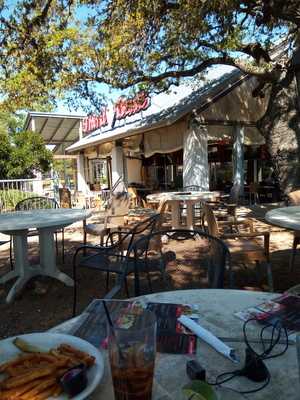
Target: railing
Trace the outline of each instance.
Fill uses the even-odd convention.
[[[26,198],[36,196],[43,196],[52,197],[59,201],[59,180],[56,178],[48,179],[22,179],[0,180],[0,212],[4,212],[13,211],[18,202]],[[123,182],[123,176],[120,176],[113,186],[110,190],[102,190],[100,195],[101,199],[104,204],[109,200],[111,196],[116,190],[119,184]],[[76,190],[75,192],[71,192],[72,200],[72,204],[76,202]],[[83,207],[92,207],[94,203],[90,200]]]
[[[58,186],[54,179],[16,179],[12,180],[0,180],[0,212],[13,211],[17,203],[25,198],[36,196],[40,196],[57,197],[58,193]]]

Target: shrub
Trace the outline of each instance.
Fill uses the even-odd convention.
[[[37,196],[38,195],[32,192],[28,192],[15,189],[9,189],[7,190],[0,190],[0,210],[5,211],[9,211],[14,210],[17,203],[22,200],[29,197]]]

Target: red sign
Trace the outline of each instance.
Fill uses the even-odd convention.
[[[87,116],[89,117],[83,119],[83,124],[82,129],[85,133],[93,131],[97,129],[105,126],[108,125],[107,114],[107,109],[105,108],[101,113],[100,115],[96,116]]]
[[[120,120],[138,113],[142,111],[147,109],[150,105],[150,99],[144,91],[141,91],[134,97],[130,99],[126,99],[125,97],[120,97],[114,105],[114,115],[112,120],[111,127],[114,128],[115,120]],[[107,108],[104,109],[99,116],[89,116],[83,119],[83,132],[87,133],[108,125]]]
[[[119,120],[123,119],[128,116],[131,116],[142,111],[147,109],[150,105],[150,99],[144,91],[138,93],[135,97],[131,99],[126,99],[125,97],[121,97],[119,100],[118,99],[114,106],[114,120]]]

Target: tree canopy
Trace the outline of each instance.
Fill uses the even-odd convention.
[[[33,178],[36,171],[46,172],[50,169],[52,161],[52,152],[45,147],[43,140],[40,134],[29,131],[23,131],[19,128],[22,126],[23,118],[18,119],[10,115],[2,113],[0,116],[0,179]]]
[[[98,84],[104,83],[121,89],[142,87],[151,90],[163,90],[173,83],[178,84],[180,78],[194,76],[205,71],[209,66],[219,64],[232,65],[247,73],[257,76],[261,84],[256,94],[260,94],[265,85],[278,81],[283,74],[295,67],[293,53],[299,44],[300,8],[298,0],[91,0],[19,0],[13,10],[8,0],[1,0],[0,17],[0,41],[1,73],[0,88],[2,110],[52,106],[57,99],[65,96],[74,105],[87,100],[96,107],[101,107],[103,100]],[[285,51],[280,58],[273,48],[281,42]]]

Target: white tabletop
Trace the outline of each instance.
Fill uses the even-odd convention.
[[[78,221],[88,218],[91,214],[91,210],[77,209],[72,209],[60,208],[58,209],[38,209],[26,211],[16,211],[16,212],[0,214],[0,232],[9,232],[29,229],[32,228],[44,228],[51,227],[66,226]]]
[[[219,195],[219,192],[201,191],[194,191],[188,192],[190,191],[184,192],[185,191],[181,192],[166,192],[158,193],[147,195],[147,200],[154,201],[159,201],[163,200],[170,201],[197,201],[203,199],[211,199]]]
[[[189,290],[159,293],[140,297],[142,299],[148,301],[169,302],[185,304],[198,304],[200,313],[200,323],[216,335],[229,338],[242,338],[242,330],[243,322],[234,316],[234,313],[268,300],[277,295],[269,293],[233,290],[205,289],[201,290]],[[294,400],[299,399],[299,376],[296,351],[296,345],[290,345],[289,349],[283,356],[265,361],[271,375],[271,382],[264,390],[250,395],[246,398],[261,400],[276,398]],[[191,359],[191,356],[164,354],[158,354],[156,360],[153,400],[186,400],[182,393],[182,386],[189,382],[185,372],[187,360]],[[244,342],[226,342],[230,346],[234,347],[241,359],[241,363],[237,365],[233,363],[219,354],[205,343],[199,340],[197,348],[197,359],[206,370],[208,378],[212,381],[220,373],[234,370],[243,366],[245,347]],[[110,369],[107,359],[107,354],[103,351],[106,361],[105,374],[101,383],[92,396],[91,400],[101,399],[114,400],[113,396]],[[225,385],[241,390],[249,390],[260,386],[244,378],[240,377]],[[59,332],[71,332],[78,319],[74,319],[52,330]],[[260,327],[254,323],[249,328],[249,338],[258,339]],[[283,345],[278,345],[281,349]]]
[[[292,206],[290,207],[286,207],[274,209],[266,213],[265,217],[266,221],[272,224],[285,228],[295,230],[300,230],[300,206]]]

